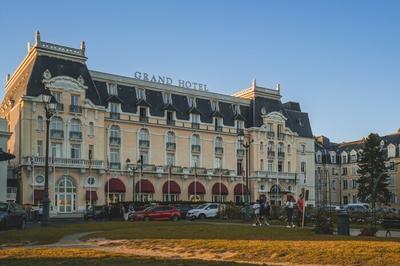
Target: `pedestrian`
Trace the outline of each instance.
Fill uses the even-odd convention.
[[[267,197],[265,197],[266,214],[265,217],[265,224],[266,226],[270,226],[270,223],[268,221],[270,220],[271,210],[271,203],[269,198]]]
[[[303,218],[304,202],[303,195],[300,195],[299,199],[297,201],[297,225],[300,227],[303,223]],[[305,222],[304,223],[305,225]]]
[[[253,226],[261,226],[260,217],[260,203],[258,199],[256,202],[256,203],[252,204],[254,205],[252,206],[255,218],[255,220]]]
[[[263,225],[265,221],[266,212],[265,197],[261,196],[259,200],[260,204],[260,224]]]
[[[294,200],[293,196],[289,195],[288,194],[286,203],[287,219],[287,228],[294,228],[295,226],[292,221],[295,200]]]

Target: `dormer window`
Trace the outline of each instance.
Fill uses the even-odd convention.
[[[146,100],[146,98],[145,89],[143,88],[137,88],[136,93],[137,91],[137,96],[138,100]]]
[[[218,117],[215,117],[215,130],[218,132],[222,132],[222,129],[223,125],[222,127],[223,122],[222,118]]]
[[[196,104],[195,97],[191,96],[188,96],[187,99],[188,99],[188,103],[189,107],[196,107]]]
[[[140,107],[139,112],[139,118],[140,122],[146,122],[147,124],[148,120],[147,113],[147,108],[145,107]]]
[[[235,115],[236,114],[241,114],[240,109],[240,105],[239,104],[234,104],[236,105],[233,105]]]
[[[200,115],[198,114],[191,113],[190,116],[191,116],[192,128],[197,129],[199,129],[200,125]]]
[[[212,100],[211,102],[211,106],[213,111],[219,111],[219,105],[217,100]]]
[[[172,104],[172,97],[171,93],[168,92],[164,92],[163,95],[164,104]]]
[[[118,95],[117,84],[113,83],[107,83],[107,88],[109,96],[110,95]]]

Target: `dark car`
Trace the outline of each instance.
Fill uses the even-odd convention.
[[[9,202],[0,202],[0,229],[5,230],[12,227],[17,227],[21,229],[24,229],[26,221],[26,211],[19,205],[15,203]]]
[[[108,218],[108,215],[105,207],[103,206],[97,206],[93,207],[92,209],[92,207],[88,209],[84,215],[84,219],[86,220],[93,219],[93,220],[102,219]]]
[[[181,216],[181,214],[179,210],[173,206],[152,206],[154,207],[149,207],[143,211],[139,211],[135,212],[132,216],[133,220],[142,220],[146,221],[153,220],[167,220],[178,221]]]
[[[186,215],[189,210],[193,209],[193,206],[189,205],[175,205],[175,207],[179,210],[181,214],[181,218],[186,218]]]

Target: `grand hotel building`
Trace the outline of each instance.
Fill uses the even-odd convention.
[[[90,70],[86,66],[85,43],[78,49],[43,42],[37,32],[35,44],[28,46],[28,53],[13,75],[7,78],[6,94],[1,105],[1,116],[7,119],[12,136],[8,142],[8,149],[17,156],[9,165],[9,185],[17,188],[17,201],[23,204],[39,204],[43,196],[45,152],[45,113],[41,95],[51,92],[57,102],[57,111],[50,121],[50,145],[51,167],[49,181],[52,214],[78,212],[85,209],[90,200],[99,205],[109,202],[140,200],[144,201],[193,200],[242,202],[248,190],[253,201],[262,195],[268,195],[274,204],[283,204],[287,193],[298,195],[304,186],[310,190],[309,204],[315,205],[314,180],[315,167],[314,154],[314,140],[308,116],[296,102],[281,103],[280,88],[270,89],[258,86],[255,81],[249,87],[230,96],[201,90],[197,90]],[[249,169],[249,190],[244,183],[245,169]],[[242,143],[249,146],[246,150]]]

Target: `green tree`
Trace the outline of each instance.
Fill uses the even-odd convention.
[[[366,139],[358,165],[359,166],[358,173],[361,177],[357,180],[358,186],[358,198],[363,202],[370,203],[373,209],[375,209],[376,204],[388,204],[389,199],[388,180],[387,168],[385,164],[386,160],[385,151],[380,147],[381,139],[379,135],[371,133]]]

